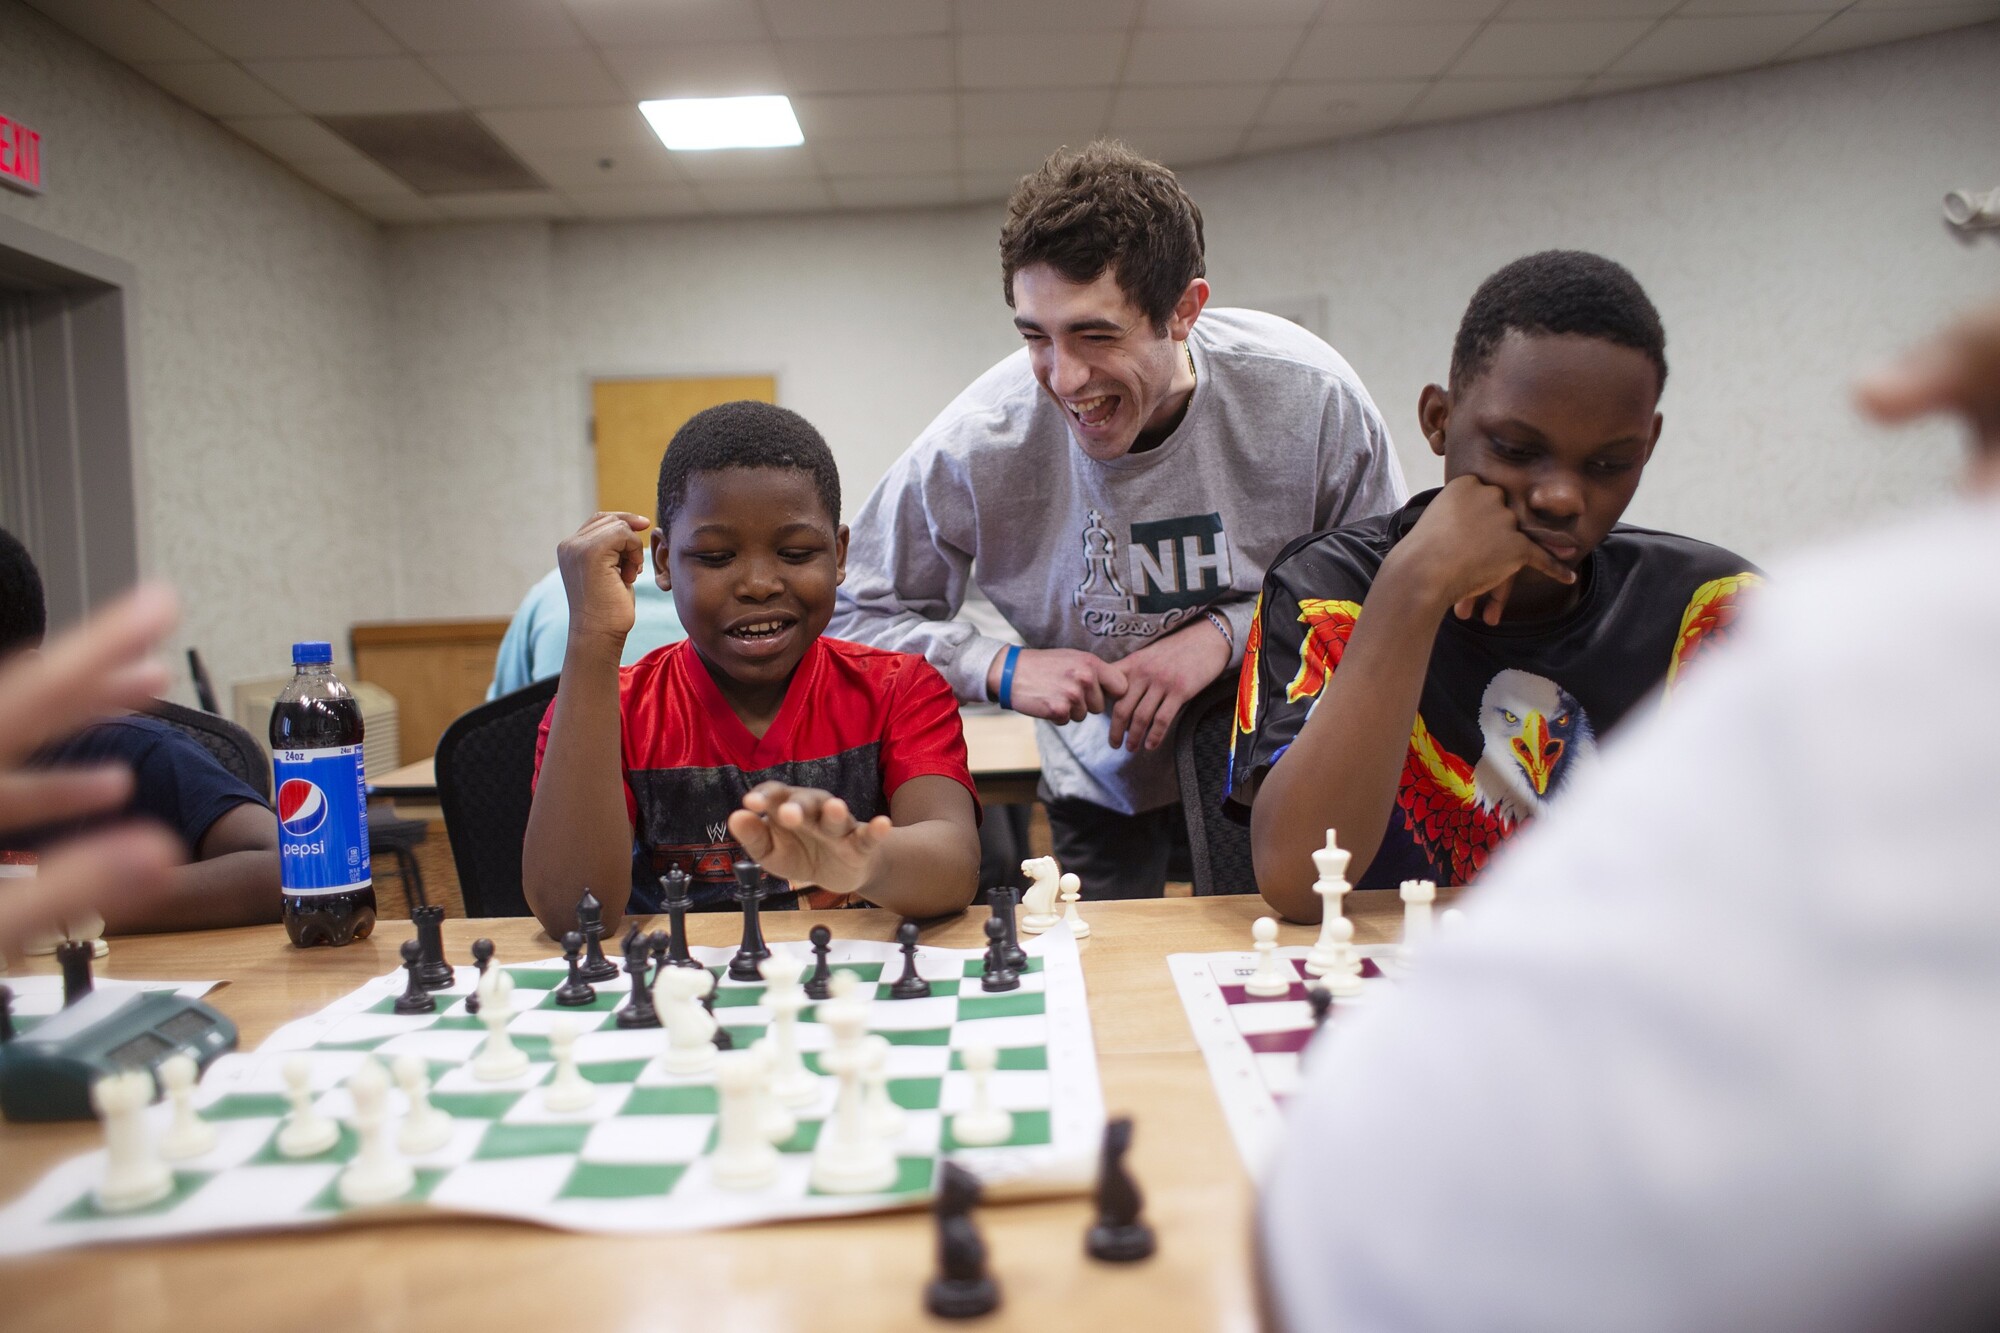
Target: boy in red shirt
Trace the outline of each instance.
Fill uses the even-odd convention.
[[[845,569],[849,530],[840,523],[839,473],[823,437],[799,415],[764,403],[734,402],[700,412],[682,427],[662,457],[653,548],[659,586],[671,592],[689,637],[619,669],[620,654],[634,617],[630,585],[642,568],[642,533],[653,525],[641,514],[599,513],[557,549],[571,616],[560,689],[542,725],[536,792],[524,844],[523,883],[529,904],[552,935],[573,928],[575,906],[587,887],[602,901],[608,926],[624,913],[660,910],[659,876],[675,865],[690,875],[696,906],[729,906],[733,861],[746,855],[766,869],[766,907],[828,907],[869,902],[915,918],[963,910],[976,889],[978,813],[954,696],[924,659],[823,637]]]

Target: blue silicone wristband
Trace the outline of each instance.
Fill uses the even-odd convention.
[[[1016,644],[1008,647],[1001,674],[997,694],[997,701],[1002,708],[1011,710],[1011,691],[1014,674],[1022,648]]]

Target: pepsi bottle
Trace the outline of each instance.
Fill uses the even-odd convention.
[[[359,704],[332,670],[329,642],[301,642],[293,645],[294,677],[277,698],[269,721],[280,841],[283,920],[295,947],[342,946],[371,934],[377,913],[370,864],[363,749],[364,724]]]

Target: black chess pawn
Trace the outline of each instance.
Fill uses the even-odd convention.
[[[1000,1305],[999,1287],[987,1269],[986,1247],[970,1214],[979,1201],[981,1190],[977,1177],[948,1159],[939,1165],[938,1192],[933,1205],[937,1229],[939,1274],[925,1287],[925,1308],[940,1318],[973,1318],[990,1313]]]
[[[394,1002],[394,1012],[400,1015],[414,1015],[436,1012],[436,1001],[422,982],[422,945],[416,938],[404,940],[400,947],[402,964],[406,972],[406,991]]]
[[[903,972],[890,988],[891,998],[896,1000],[928,998],[932,995],[931,983],[918,974],[916,958],[920,930],[915,921],[903,921],[898,928],[897,935],[899,947],[903,955]]]
[[[455,973],[445,957],[442,930],[445,911],[442,906],[425,904],[411,907],[411,916],[421,951],[418,975],[420,983],[428,990],[448,989],[455,981]]]
[[[989,889],[989,905],[991,912],[1004,922],[1005,934],[1005,960],[1008,967],[1018,972],[1027,969],[1028,958],[1019,942],[1016,914],[1020,891],[1011,885]]]
[[[1005,949],[1005,924],[999,916],[990,916],[984,924],[988,945],[982,965],[981,989],[988,992],[1000,992],[1016,990],[1021,985],[1019,972],[1007,965]]]
[[[614,979],[619,973],[619,967],[605,956],[602,945],[605,929],[602,919],[602,909],[599,900],[586,888],[576,910],[579,929],[584,938],[586,953],[578,975],[584,982],[597,983]]]
[[[760,963],[771,956],[761,931],[760,909],[763,893],[763,874],[761,867],[747,860],[739,860],[732,866],[737,885],[731,894],[744,912],[743,933],[739,949],[730,961],[727,974],[731,980],[743,982],[761,981]]]
[[[1154,1253],[1156,1245],[1153,1229],[1139,1218],[1144,1198],[1122,1161],[1131,1143],[1134,1122],[1127,1116],[1110,1120],[1105,1127],[1095,1194],[1097,1219],[1086,1234],[1086,1251],[1091,1257],[1108,1262],[1126,1263],[1145,1259]]]
[[[640,932],[635,925],[627,933],[624,944],[625,970],[630,980],[630,992],[627,1003],[615,1014],[615,1025],[621,1029],[655,1028],[661,1025],[654,1002],[649,972],[652,938]]]
[[[814,967],[803,988],[809,999],[816,1001],[824,1001],[831,998],[829,956],[831,940],[831,929],[824,925],[814,925],[809,932],[809,938],[814,956]]]
[[[1323,1025],[1331,1008],[1334,996],[1326,986],[1319,984],[1311,984],[1306,987],[1307,999],[1315,1029]]]
[[[568,978],[555,992],[554,997],[556,1005],[566,1007],[581,1007],[591,1005],[596,997],[595,989],[581,977],[583,942],[581,931],[569,931],[563,937],[564,955],[568,968]]]
[[[15,1034],[11,1007],[14,994],[9,987],[0,984],[0,1045],[13,1040]]]
[[[92,962],[95,948],[90,940],[65,940],[56,943],[55,956],[62,970],[63,986],[63,1007],[68,1008],[93,990]]]
[[[471,947],[472,956],[478,972],[473,991],[465,1001],[466,1013],[475,1015],[479,1012],[480,1004],[478,989],[479,982],[483,981],[495,949],[492,939],[482,937],[474,941]]]
[[[660,878],[663,894],[663,904],[669,916],[670,930],[664,938],[665,947],[661,965],[690,968],[703,966],[689,954],[685,921],[686,914],[692,905],[689,876],[677,866]]]

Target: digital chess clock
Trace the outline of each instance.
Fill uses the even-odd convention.
[[[173,1054],[186,1053],[204,1070],[217,1057],[236,1048],[238,1036],[234,1023],[203,1002],[167,991],[106,989],[93,992],[0,1046],[0,1113],[13,1122],[93,1119],[89,1089],[106,1075],[140,1069],[156,1073],[159,1064]]]

